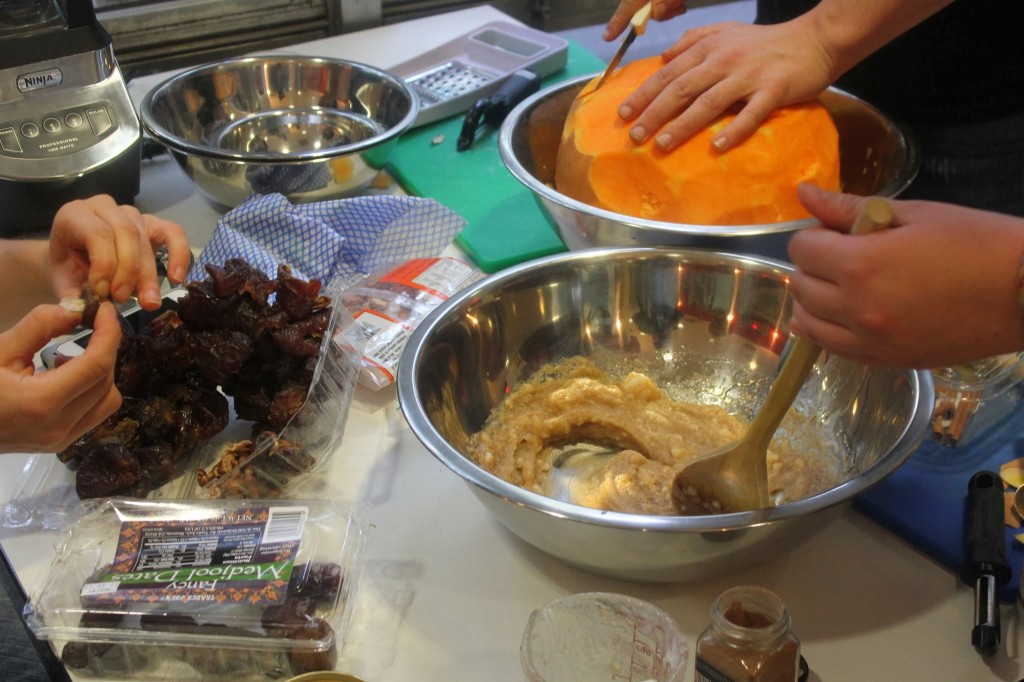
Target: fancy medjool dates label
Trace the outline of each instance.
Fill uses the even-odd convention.
[[[126,522],[121,526],[116,557],[109,570],[83,586],[81,596],[92,604],[213,602],[219,603],[272,604],[284,601],[308,513],[307,507],[281,507],[239,509],[213,518],[181,520],[154,520]]]
[[[394,383],[400,358],[409,338],[422,319],[452,295],[482,277],[481,273],[466,263],[451,257],[413,259],[368,275],[348,287],[341,295],[341,301],[356,322],[366,341],[361,365],[360,382],[375,390]]]

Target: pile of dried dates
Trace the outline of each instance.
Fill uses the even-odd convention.
[[[320,347],[331,320],[331,299],[321,294],[321,282],[293,277],[290,268],[282,264],[273,280],[241,259],[230,259],[221,266],[206,265],[208,280],[190,283],[176,310],[168,310],[151,321],[141,333],[124,333],[117,360],[115,382],[124,399],[120,410],[58,454],[60,460],[76,468],[76,491],[81,499],[118,495],[141,497],[175,477],[184,459],[197,444],[221,432],[229,424],[229,406],[225,395],[232,397],[236,418],[253,422],[253,442],[275,435],[303,405],[318,361]],[[287,467],[293,471],[310,469],[315,461],[291,443]],[[267,496],[271,490],[236,491],[239,496]],[[284,458],[272,458],[278,467]]]

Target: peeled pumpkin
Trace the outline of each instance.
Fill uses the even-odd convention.
[[[651,139],[639,146],[627,136],[632,123],[621,119],[616,111],[623,100],[664,64],[660,56],[633,61],[611,75],[595,93],[596,78],[580,92],[567,114],[556,161],[555,188],[568,197],[612,212],[649,220],[702,225],[740,225],[782,222],[809,217],[795,195],[797,185],[805,181],[830,190],[840,189],[838,132],[828,110],[817,101],[781,108],[769,116],[749,139],[725,152],[718,152],[710,142],[735,115],[723,115],[675,150],[667,153],[655,147]]]

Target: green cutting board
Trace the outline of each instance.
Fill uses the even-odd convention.
[[[409,194],[435,199],[460,215],[468,223],[454,240],[484,272],[491,273],[527,260],[564,251],[565,247],[550,219],[536,202],[530,190],[513,177],[501,161],[497,147],[498,127],[487,127],[480,131],[472,147],[464,152],[456,151],[456,142],[462,127],[463,116],[455,116],[405,133],[398,141],[389,162],[389,171]],[[569,40],[566,67],[545,79],[541,87],[579,76],[598,73],[606,66],[603,60]]]

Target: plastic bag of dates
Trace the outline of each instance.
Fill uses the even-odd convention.
[[[387,266],[358,280],[341,292],[340,299],[361,328],[366,338],[359,383],[373,391],[393,384],[402,352],[413,331],[428,314],[458,291],[481,278],[483,274],[463,261],[449,257],[418,258]]]
[[[316,500],[166,502],[114,498],[83,503],[47,574],[25,605],[24,618],[36,636],[45,641],[75,675],[138,679],[215,680],[280,679],[309,672],[334,669],[351,619],[368,527],[363,518],[364,510]]]

